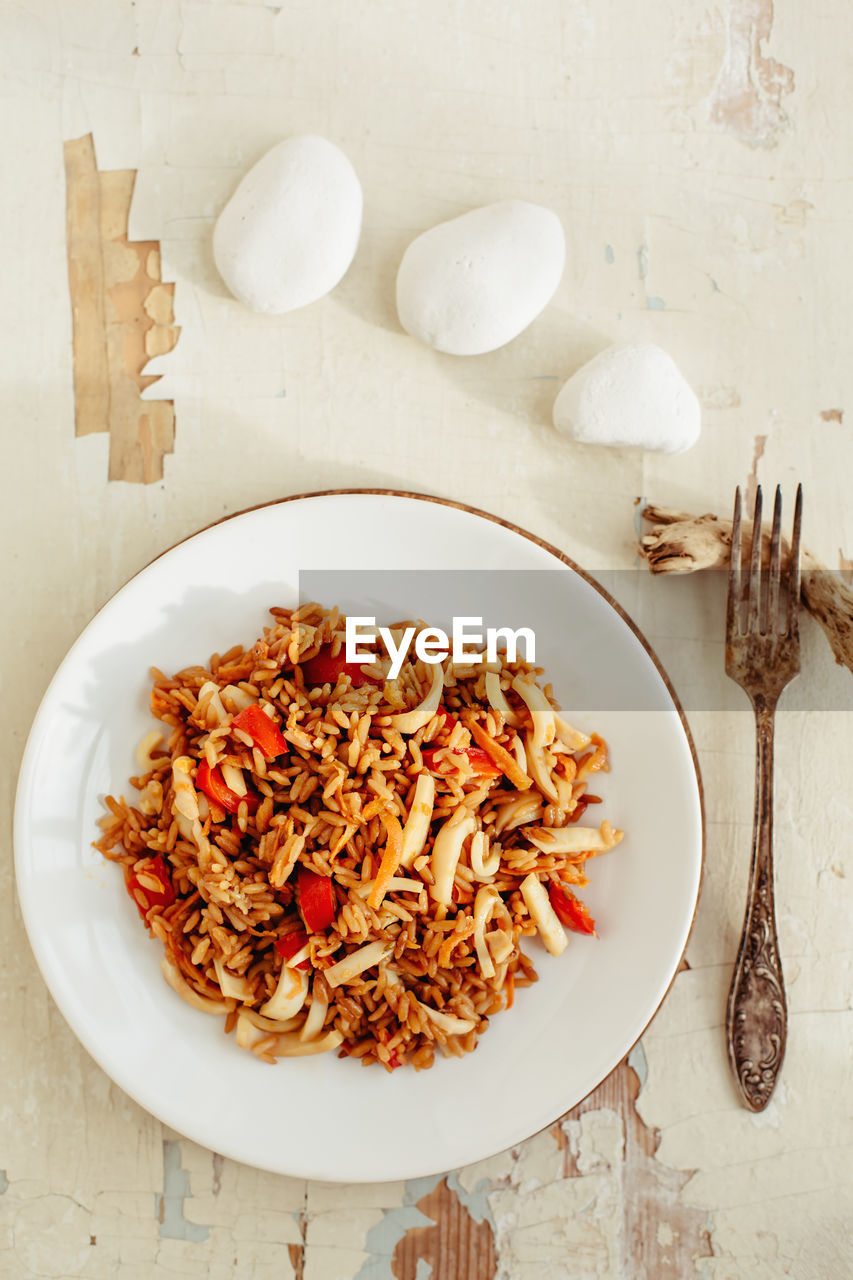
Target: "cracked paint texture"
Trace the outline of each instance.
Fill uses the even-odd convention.
[[[6,717],[0,807],[8,815],[25,735],[52,671],[95,611],[145,562],[212,519],[285,494],[345,485],[426,490],[490,510],[553,542],[592,571],[634,568],[636,496],[678,508],[730,511],[735,484],[805,483],[807,540],[826,562],[851,570],[853,445],[844,416],[853,396],[851,361],[853,92],[841,52],[853,35],[853,15],[842,7],[734,0],[716,11],[697,1],[474,5],[432,0],[387,7],[337,0],[314,6],[183,0],[35,0],[0,6],[0,111],[6,192],[0,206],[0,259],[5,299],[1,518],[7,557],[0,659]],[[39,978],[15,905],[8,820],[0,869],[0,925],[4,939],[0,1276],[207,1280],[646,1280],[838,1280],[852,1274],[853,1023],[849,846],[853,744],[831,657],[808,619],[803,625],[802,711],[780,712],[777,730],[777,904],[791,1021],[784,1075],[771,1107],[757,1118],[739,1109],[729,1078],[721,1024],[743,911],[752,812],[753,744],[750,711],[689,711],[705,783],[708,849],[702,896],[686,959],[658,1015],[626,1065],[559,1124],[489,1161],[414,1182],[343,1187],[274,1176],[222,1158],[166,1130],[107,1080],[70,1033]],[[146,244],[147,310],[127,317],[130,335],[182,327],[175,350],[139,348],[134,407],[173,401],[178,429],[161,479],[116,484],[107,432],[75,434],[73,326],[69,303],[63,144],[91,134],[100,172],[136,173],[116,269],[130,244]],[[364,230],[353,266],[330,297],[284,317],[251,316],[227,296],[213,268],[209,238],[215,217],[245,169],[283,135],[325,133],[349,154],[366,190]],[[556,299],[530,329],[502,350],[470,361],[437,356],[400,333],[393,302],[397,263],[414,234],[467,208],[514,196],[549,205],[563,218],[570,252]],[[648,340],[664,345],[702,396],[703,436],[693,450],[676,458],[578,447],[554,436],[549,417],[559,383],[608,343]],[[690,655],[707,674],[722,667],[722,600],[715,583],[666,583],[681,609],[649,607],[638,620],[675,671],[687,637],[702,632]],[[293,1105],[282,1065],[282,1105]]]
[[[772,147],[778,143],[778,135],[790,124],[782,101],[794,91],[794,71],[771,57],[765,47],[772,37],[774,14],[774,0],[730,0],[726,16],[726,37],[724,57],[711,99],[709,115],[713,126],[752,146]]]

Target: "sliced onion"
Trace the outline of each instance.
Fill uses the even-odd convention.
[[[556,737],[573,751],[577,751],[586,747],[591,743],[591,737],[573,727],[555,713]]]
[[[513,739],[511,745],[512,752],[522,773],[526,772],[526,756],[522,739],[520,735],[516,734]]]
[[[203,833],[200,820],[196,819],[190,826],[189,835],[185,837],[194,841],[198,849],[198,865],[203,870],[207,870],[212,860],[212,852],[209,840]],[[183,825],[187,820],[178,815],[177,820],[179,828],[185,834]]]
[[[243,1008],[237,1016],[247,1019],[255,1026],[268,1032],[281,1033],[300,1028],[304,1019],[299,1015],[284,1021],[267,1018],[252,1008]]]
[[[485,832],[477,831],[473,836],[470,849],[470,865],[475,877],[480,880],[488,878],[496,874],[500,866],[500,852],[499,848],[489,852],[489,837]]]
[[[395,876],[388,882],[387,892],[422,892],[426,887],[423,881],[411,878]],[[374,884],[373,879],[359,883],[352,891],[362,898],[367,898]]]
[[[162,807],[163,792],[162,785],[157,778],[152,777],[142,789],[137,800],[137,805],[140,811],[147,816],[152,816],[161,811]]]
[[[434,806],[435,792],[435,780],[431,773],[423,772],[418,775],[411,807],[403,829],[403,839],[400,866],[406,868],[411,867],[412,863],[422,850],[427,840]]]
[[[239,797],[244,797],[247,793],[247,788],[242,769],[232,764],[226,763],[221,766],[222,777],[225,785]]]
[[[423,881],[412,878],[395,876],[389,883],[389,889],[398,892],[412,892],[421,893],[426,887]]]
[[[351,981],[366,970],[378,964],[388,956],[393,949],[392,944],[377,940],[348,955],[329,968],[323,971],[323,975],[330,986],[335,987]]]
[[[163,733],[155,729],[143,737],[136,749],[136,756],[137,764],[141,774],[146,774],[155,766],[151,755],[152,751],[163,741]]]
[[[283,1034],[276,1037],[275,1042],[269,1051],[274,1057],[293,1057],[314,1055],[323,1053],[338,1047],[343,1041],[343,1034],[334,1028],[321,1037],[305,1041],[301,1040],[298,1034]]]
[[[175,812],[174,816],[180,833],[184,839],[191,842],[195,842],[194,828],[197,826],[201,831],[201,824],[199,820],[192,821],[179,812]]]
[[[519,676],[512,681],[512,688],[526,704],[531,714],[533,724],[532,741],[537,749],[550,745],[556,735],[555,712],[540,688],[529,677]]]
[[[477,1025],[477,1020],[463,1019],[453,1015],[438,1011],[419,1001],[419,1006],[435,1025],[447,1035],[462,1035],[474,1030]]]
[[[532,733],[527,733],[525,740],[525,751],[527,763],[527,770],[540,792],[555,804],[559,799],[558,791],[551,777],[551,771],[544,756],[544,748],[535,746]]]
[[[512,953],[515,945],[511,931],[504,929],[496,929],[484,936],[491,955],[496,964],[500,965],[504,964]]]
[[[444,686],[444,675],[441,663],[437,662],[431,666],[431,681],[430,690],[420,704],[406,712],[396,714],[389,717],[389,725],[400,732],[411,734],[428,724],[436,713],[439,705]]]
[[[269,1031],[260,1028],[248,1015],[248,1011],[240,1011],[237,1016],[236,1031],[236,1039],[238,1046],[244,1049],[251,1050],[256,1043],[268,1038]]]
[[[429,891],[434,901],[446,905],[451,905],[454,877],[465,838],[476,830],[476,822],[470,811],[464,806],[459,806],[443,824],[436,837],[430,861],[434,882]]]
[[[512,727],[519,727],[521,722],[519,718],[509,705],[501,688],[500,677],[496,672],[486,672],[485,681],[485,690],[487,698],[490,704],[503,718],[504,723]]]
[[[217,957],[213,962],[215,971],[220,988],[224,997],[231,998],[241,1001],[251,1001],[254,997],[254,987],[245,977],[229,972],[222,960]]]
[[[609,850],[621,841],[624,832],[613,830],[609,823],[602,823],[601,829],[588,828],[571,825],[556,829],[537,827],[526,833],[527,838],[541,851],[548,854],[565,855],[583,852],[598,853]]]
[[[229,712],[236,713],[255,703],[255,699],[237,686],[229,684],[221,689],[220,696],[224,705]]]
[[[313,1039],[322,1032],[329,1005],[328,997],[321,991],[319,982],[315,981],[312,988],[312,1002],[303,1026],[299,1033],[300,1040],[305,1041]]]
[[[527,822],[532,821],[541,816],[541,804],[539,796],[527,793],[497,807],[494,826],[496,834],[512,829]]]
[[[176,816],[183,816],[191,823],[199,818],[198,798],[192,780],[192,773],[195,763],[189,756],[179,756],[172,763],[173,801],[173,810]]]
[[[307,972],[296,969],[285,963],[282,967],[277,987],[272,996],[261,1006],[260,1011],[263,1015],[276,1021],[283,1021],[296,1015],[302,1008],[308,993],[309,983],[309,976]]]
[[[477,893],[474,905],[474,944],[482,976],[488,980],[494,977],[495,969],[485,941],[485,929],[501,900],[498,890],[492,886],[483,886]]]
[[[531,917],[536,925],[546,949],[553,955],[559,955],[565,950],[568,940],[566,933],[550,902],[548,894],[534,873],[530,873],[521,883],[520,890]]]
[[[186,981],[178,968],[170,958],[164,955],[161,960],[161,970],[167,982],[189,1005],[206,1013],[219,1014],[226,1014],[229,1008],[227,1004],[221,1001],[216,1001],[202,996],[191,987]]]
[[[574,785],[572,781],[560,773],[555,772],[552,776],[555,782],[558,794],[558,799],[557,803],[560,810],[566,815],[571,814],[576,806],[576,802],[574,794]]]
[[[213,727],[220,726],[226,723],[229,717],[221,699],[219,687],[213,681],[205,681],[199,690],[196,711],[196,715],[199,720],[203,717],[207,727]]]

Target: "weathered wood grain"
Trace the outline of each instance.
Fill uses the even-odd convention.
[[[656,1131],[645,1125],[635,1109],[641,1085],[636,1073],[626,1060],[552,1131],[564,1150],[567,1176],[578,1176],[579,1171],[565,1135],[565,1121],[579,1118],[586,1113],[602,1109],[614,1110],[623,1120],[625,1141],[621,1201],[621,1274],[634,1280],[682,1280],[694,1272],[694,1259],[713,1255],[706,1214],[685,1203],[679,1194],[692,1175],[668,1167],[654,1158],[660,1141]]]
[[[109,431],[109,479],[148,484],[163,478],[163,456],[173,449],[175,420],[172,400],[141,400],[141,393],[159,378],[144,372],[149,360],[174,348],[180,330],[174,325],[173,304],[174,284],[162,283],[159,242],[128,240],[128,224],[136,174],[132,169],[98,172],[92,135],[65,142],[68,277],[72,306],[76,435]]]
[[[494,1280],[497,1262],[493,1231],[488,1221],[475,1222],[468,1210],[449,1186],[445,1177],[436,1187],[417,1202],[417,1208],[433,1222],[432,1226],[411,1228],[397,1245],[391,1260],[391,1270],[397,1280],[418,1280],[425,1267],[433,1280]]]
[[[108,429],[110,400],[107,355],[106,321],[104,311],[104,274],[101,241],[101,188],[97,172],[92,135],[86,136],[66,142],[64,149],[66,185],[66,228],[69,286],[72,308],[73,334],[73,358],[76,434],[80,436]]]
[[[685,1203],[680,1195],[692,1174],[667,1167],[655,1158],[660,1136],[642,1122],[635,1106],[641,1085],[636,1073],[625,1060],[602,1084],[549,1130],[562,1153],[561,1181],[588,1177],[570,1135],[584,1116],[593,1112],[618,1117],[623,1138],[618,1219],[610,1228],[618,1246],[618,1275],[633,1280],[681,1280],[694,1273],[695,1260],[713,1255],[706,1213]],[[445,1177],[417,1201],[416,1207],[431,1223],[410,1228],[396,1244],[389,1266],[395,1280],[414,1280],[426,1273],[434,1280],[492,1280],[498,1274],[499,1258],[492,1223],[487,1219],[477,1221]],[[565,1246],[548,1257],[548,1266],[563,1266],[565,1276],[580,1274],[586,1260]],[[495,1183],[492,1190],[500,1190],[501,1181]]]

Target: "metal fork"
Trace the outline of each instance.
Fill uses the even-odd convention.
[[[729,1060],[744,1105],[754,1112],[764,1110],[771,1096],[784,1058],[787,1029],[787,1009],[775,922],[772,824],[774,719],[778,698],[800,669],[798,619],[800,589],[799,562],[803,486],[797,490],[789,564],[783,576],[781,531],[782,489],[776,490],[768,569],[761,568],[762,534],[762,490],[757,489],[747,570],[744,574],[740,488],[735,494],[726,621],[726,673],[750,696],[756,719],[756,775],[754,823],[749,889],[742,935],[728,999],[726,1027]],[[786,591],[780,602],[780,587]]]

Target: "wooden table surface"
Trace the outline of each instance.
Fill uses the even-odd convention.
[[[722,710],[695,689],[722,667],[720,584],[688,579],[650,596],[635,557],[637,498],[694,511],[729,509],[735,485],[805,484],[807,542],[836,571],[853,572],[853,361],[853,166],[852,11],[829,0],[660,1],[427,0],[234,3],[175,0],[34,0],[0,3],[0,274],[5,318],[2,349],[2,516],[6,564],[2,632],[4,829],[0,910],[7,957],[1,989],[0,1273],[4,1277],[300,1277],[304,1280],[554,1280],[558,1278],[836,1280],[853,1275],[850,830],[853,811],[849,673],[836,669],[816,625],[804,620],[804,673],[777,725],[777,909],[791,1013],[782,1083],[767,1111],[755,1117],[739,1107],[726,1064],[722,1019],[745,897],[753,786],[752,722],[745,703]],[[98,607],[151,557],[215,518],[287,494],[349,485],[419,490],[470,503],[531,529],[595,572],[624,571],[646,627],[685,699],[705,781],[708,856],[700,907],[682,972],[632,1057],[561,1122],[509,1152],[445,1176],[382,1185],[334,1186],[263,1174],[187,1142],[139,1109],[94,1064],[65,1025],[36,968],[15,901],[10,838],[14,780],[31,720],[53,670]],[[330,297],[277,319],[251,315],[226,295],[211,264],[210,226],[241,173],[276,140],[302,131],[328,135],[350,155],[365,188],[364,234],[353,267]],[[513,196],[545,203],[563,219],[569,261],[555,302],[518,340],[494,354],[463,360],[434,353],[402,334],[394,312],[394,274],[405,245],[422,229],[474,206]],[[692,452],[676,457],[573,446],[554,435],[549,411],[560,382],[611,340],[654,340],[672,352],[703,401],[704,434]]]

